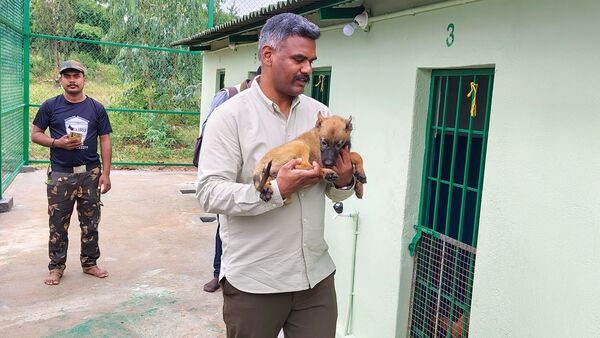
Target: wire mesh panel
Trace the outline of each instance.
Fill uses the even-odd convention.
[[[166,164],[177,163],[188,163],[192,155],[192,146],[198,132],[198,110],[201,82],[202,60],[199,55],[116,46],[98,45],[88,43],[41,38],[32,38],[32,70],[30,74],[30,100],[32,108],[29,118],[32,120],[39,106],[47,99],[64,92],[57,81],[58,75],[53,59],[40,57],[43,50],[51,51],[59,41],[59,60],[74,59],[81,61],[87,67],[85,93],[100,102],[106,107],[113,126],[112,138],[114,143],[113,160],[122,163],[161,162]],[[35,160],[45,160],[49,154],[47,148],[32,144],[30,148],[30,159]]]
[[[468,337],[469,316],[471,303],[471,289],[473,281],[474,268],[476,249],[443,235],[436,237],[434,235],[425,233],[421,239],[416,249],[413,280],[413,295],[411,304],[410,323],[410,337]]]
[[[19,171],[24,161],[23,150],[23,37],[22,29],[23,23],[23,0],[3,0],[0,4],[0,150],[0,199],[3,192]]]
[[[489,120],[494,69],[476,69],[472,70],[435,70],[432,76],[419,219],[419,225],[415,226],[417,232],[409,248],[416,255],[411,306],[410,335],[418,337],[467,337],[468,329],[472,287],[482,191]]]
[[[113,128],[113,160],[115,164],[191,165],[194,141],[198,133],[202,61],[201,53],[168,47],[172,42],[195,33],[207,25],[207,0],[183,0],[174,2],[161,0],[131,1],[47,0],[32,0],[31,5],[31,25],[30,120],[32,120],[42,102],[63,92],[58,82],[58,65],[66,59],[75,59],[87,66],[85,93],[100,102],[107,108]],[[30,159],[34,162],[47,162],[49,149],[31,144],[30,149]]]
[[[220,12],[224,14],[222,18],[215,23],[217,25],[225,23],[229,20],[238,18],[249,13],[256,11],[264,7],[268,7],[270,5],[276,4],[282,0],[215,0],[215,10]]]

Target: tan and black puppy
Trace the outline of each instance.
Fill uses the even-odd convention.
[[[254,174],[254,183],[256,188],[260,193],[260,197],[265,201],[269,201],[272,195],[271,180],[275,178],[281,166],[294,159],[299,159],[303,161],[294,168],[299,169],[305,169],[309,170],[313,168],[312,164],[315,160],[321,167],[321,175],[327,182],[334,182],[339,177],[332,169],[336,164],[338,156],[342,148],[347,145],[350,147],[350,135],[352,130],[351,117],[347,119],[337,116],[324,117],[319,111],[317,125],[312,129],[293,140],[269,151],[257,164]],[[364,170],[362,157],[357,152],[350,152],[350,158],[354,168],[355,184],[355,195],[360,199],[363,195],[363,186],[366,182],[366,175]]]

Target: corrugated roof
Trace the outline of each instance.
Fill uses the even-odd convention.
[[[233,34],[238,34],[259,28],[271,17],[278,14],[288,12],[304,15],[325,7],[329,7],[344,3],[350,2],[353,0],[287,0],[270,5],[236,19],[214,27],[191,37],[177,41],[172,43],[172,46],[181,45],[205,45],[209,43],[226,37]]]

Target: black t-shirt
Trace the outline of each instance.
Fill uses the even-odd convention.
[[[62,94],[53,98],[46,100],[41,106],[33,122],[34,125],[45,131],[49,126],[51,138],[57,139],[70,132],[77,132],[82,134],[83,145],[76,149],[72,150],[68,150],[60,148],[51,148],[50,153],[50,161],[55,164],[67,167],[71,167],[78,166],[95,162],[99,160],[99,156],[97,151],[98,137],[112,132],[112,128],[105,108],[98,102],[87,96],[84,101],[77,103],[72,103],[66,100]]]

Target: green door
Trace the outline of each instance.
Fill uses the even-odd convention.
[[[411,253],[415,256],[409,325],[409,336],[414,337],[467,337],[468,333],[481,198],[482,194],[485,159],[494,74],[494,69],[467,69],[463,70],[433,70],[429,103],[424,163],[419,216],[419,224],[415,226],[417,233],[409,248]]]

